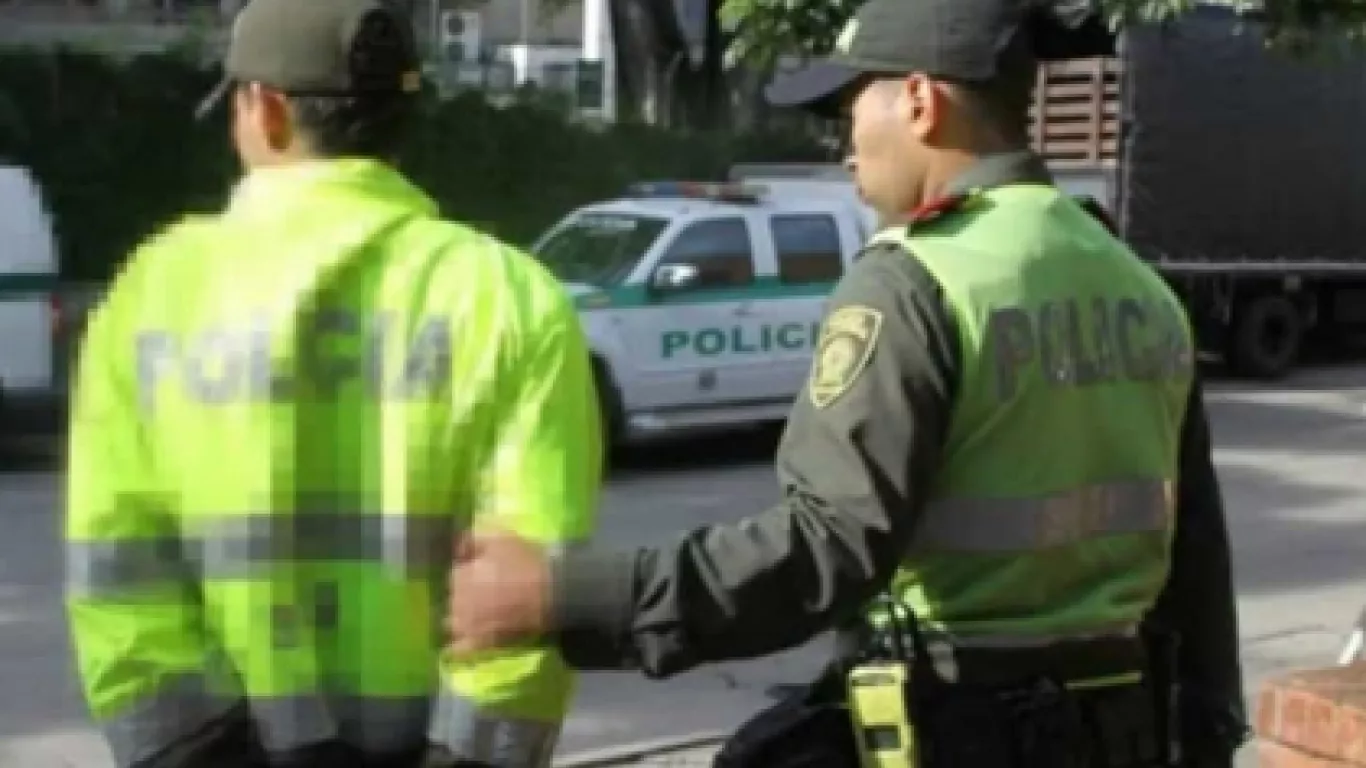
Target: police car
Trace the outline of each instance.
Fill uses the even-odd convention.
[[[57,403],[54,342],[60,313],[58,303],[58,257],[51,216],[45,207],[38,186],[26,169],[0,165],[0,242],[5,244],[0,250],[0,437],[50,426]]]
[[[577,304],[591,348],[609,440],[616,444],[681,432],[783,420],[805,382],[827,295],[874,230],[876,215],[859,201],[851,182],[833,183],[821,189],[808,184],[784,194],[782,179],[769,183],[646,182],[632,185],[623,197],[586,206],[567,215],[532,246],[533,253],[563,282]]]

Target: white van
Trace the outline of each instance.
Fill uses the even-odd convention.
[[[51,216],[44,206],[40,190],[27,169],[0,165],[0,438],[50,422],[59,397],[54,380],[56,357],[54,348],[56,325],[59,318],[58,291],[58,257]]]
[[[611,442],[620,443],[686,431],[783,420],[806,379],[827,295],[873,232],[875,214],[859,202],[850,184],[827,193],[775,191],[756,184],[677,182],[634,184],[623,197],[578,208],[545,233],[532,247],[533,253],[564,283],[576,301],[592,351]]]

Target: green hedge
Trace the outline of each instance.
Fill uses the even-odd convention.
[[[195,123],[192,109],[215,82],[215,75],[174,54],[148,55],[125,61],[70,51],[0,51],[0,158],[32,169],[56,218],[66,278],[95,281],[109,277],[138,241],[185,211],[217,209],[238,170],[229,146],[225,119]],[[821,160],[822,152],[809,138],[794,134],[730,135],[672,132],[628,123],[598,130],[569,122],[557,109],[529,101],[502,109],[490,106],[480,94],[469,93],[447,100],[426,97],[422,116],[402,163],[405,169],[440,202],[446,215],[524,245],[561,215],[582,203],[615,195],[630,181],[642,178],[720,178],[733,162]]]

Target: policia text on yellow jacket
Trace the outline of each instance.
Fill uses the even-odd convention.
[[[560,287],[535,262],[469,229],[439,219],[433,203],[385,164],[336,159],[254,171],[241,183],[223,215],[185,220],[140,249],[90,322],[73,409],[67,522],[68,604],[83,691],[121,766],[137,766],[228,716],[249,724],[260,747],[275,754],[322,741],[340,743],[368,756],[401,755],[439,744],[452,755],[500,766],[546,765],[571,693],[572,676],[554,649],[528,648],[459,661],[441,657],[441,603],[455,535],[486,520],[550,544],[567,544],[590,534],[601,467],[596,402],[580,325]]]

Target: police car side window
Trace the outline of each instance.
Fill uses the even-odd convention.
[[[679,234],[663,259],[663,263],[687,263],[699,268],[699,278],[695,284],[695,288],[708,289],[742,287],[750,285],[754,279],[754,265],[752,245],[747,223],[742,217],[727,217],[696,222]]]
[[[841,245],[837,223],[833,216],[826,214],[789,214],[772,216],[770,223],[777,256],[780,282],[791,284],[825,283],[838,280],[842,273]]]

